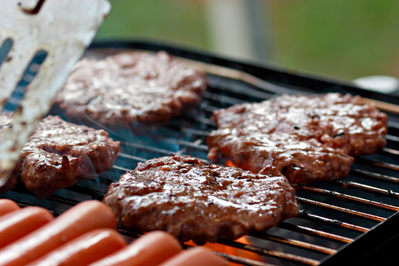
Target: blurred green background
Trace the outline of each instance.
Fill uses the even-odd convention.
[[[268,62],[299,71],[305,71],[347,80],[369,75],[388,75],[399,77],[399,1],[395,0],[305,0],[301,1],[293,0],[266,1],[261,11],[265,24],[261,25],[260,29],[266,31],[270,38],[270,46],[271,54],[268,58]],[[163,42],[170,42],[202,50],[214,51],[209,31],[210,27],[206,12],[206,2],[198,0],[154,0],[142,1],[120,0],[110,0],[113,8],[111,13],[97,35],[97,39],[125,38],[159,40]],[[225,0],[225,4],[229,5],[229,0]]]

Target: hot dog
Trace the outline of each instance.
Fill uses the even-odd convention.
[[[139,238],[123,249],[103,259],[91,264],[91,266],[108,266],[113,265],[118,266],[144,266],[157,265],[183,250],[180,244],[173,236],[161,231],[153,231]]]
[[[7,199],[0,199],[0,216],[1,216],[7,213],[20,209],[20,208],[16,203],[11,200]]]
[[[114,230],[108,229],[98,229],[84,234],[65,244],[42,257],[28,264],[28,266],[53,266],[57,265],[68,266],[85,266],[124,247],[127,244],[122,236]]]
[[[24,265],[44,255],[54,249],[79,236],[85,233],[96,229],[105,228],[116,229],[116,222],[113,212],[106,206],[100,202],[92,200],[83,202],[70,209],[51,222],[0,250],[0,265],[4,266],[19,265]]]
[[[54,219],[53,215],[47,210],[42,208],[36,207],[28,207],[11,212],[0,217],[0,249],[7,245],[13,242],[30,233]]]
[[[163,263],[159,264],[159,266],[184,266],[188,265],[193,266],[204,266],[202,265],[211,266],[228,266],[228,261],[216,255],[209,250],[205,248],[201,247],[196,247],[186,250],[188,251],[183,251]]]

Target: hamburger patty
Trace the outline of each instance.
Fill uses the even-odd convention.
[[[254,231],[264,231],[274,226],[280,221],[298,215],[298,206],[294,195],[295,191],[289,184],[286,178],[279,173],[275,168],[270,166],[263,169],[257,174],[237,168],[214,165],[205,165],[197,159],[191,157],[172,156],[154,159],[139,164],[135,170],[129,171],[122,175],[119,181],[111,184],[103,201],[112,209],[120,224],[127,228],[140,231],[164,230],[170,233],[182,241],[191,239],[199,244],[208,241],[214,242],[220,237],[235,239]]]
[[[105,126],[129,128],[138,123],[149,125],[165,124],[173,117],[177,116],[186,110],[198,104],[207,84],[207,78],[204,73],[187,67],[180,61],[163,52],[154,54],[139,52],[129,52],[110,56],[102,60],[86,58],[77,63],[64,87],[56,97],[55,103],[65,111],[67,115],[73,119],[79,119],[83,121],[94,120]]]
[[[378,149],[386,145],[385,136],[387,132],[387,116],[372,106],[361,104],[360,97],[335,93],[331,93],[320,96],[309,97],[298,95],[283,95],[270,100],[259,103],[237,105],[217,111],[213,114],[213,119],[217,122],[218,130],[211,132],[207,140],[209,149],[208,158],[215,163],[222,158],[230,160],[235,164],[245,169],[258,172],[267,165],[273,165],[288,178],[291,183],[311,183],[318,180],[329,180],[343,177],[347,175],[354,160],[352,156],[374,153]]]
[[[97,130],[84,126],[75,125],[64,121],[59,116],[48,116],[40,122],[21,151],[20,158],[14,170],[6,184],[0,187],[0,194],[16,187],[18,183],[24,184],[27,189],[34,193],[37,198],[41,198],[49,196],[57,190],[74,185],[83,179],[95,177],[96,173],[104,171],[111,167],[117,158],[119,149],[119,143],[112,140],[104,130]],[[6,125],[11,119],[12,113],[3,113],[0,117],[1,125]],[[0,137],[3,135],[7,126],[0,127]]]

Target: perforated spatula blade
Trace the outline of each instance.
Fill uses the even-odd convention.
[[[57,92],[62,86],[74,65],[81,56],[86,48],[91,42],[111,7],[107,0],[27,0],[23,1],[5,0],[0,0],[0,47],[6,42],[12,41],[12,47],[7,56],[0,66],[0,112],[4,108],[25,71],[32,59],[38,51],[45,51],[47,55],[38,72],[26,91],[15,112],[10,126],[0,139],[0,187],[5,184],[19,157],[20,151],[38,122],[48,111]]]

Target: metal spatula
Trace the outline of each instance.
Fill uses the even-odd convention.
[[[107,0],[26,0],[22,1],[10,0],[0,0],[0,47],[6,42],[12,41],[12,46],[6,58],[0,66],[0,111],[2,110],[35,54],[41,50],[46,52],[47,56],[35,78],[30,84],[14,114],[11,125],[0,140],[0,187],[6,182],[18,159],[21,149],[39,120],[48,112],[54,97],[63,84],[77,60],[81,57],[86,47],[90,44],[103,20],[110,10],[111,6]]]

